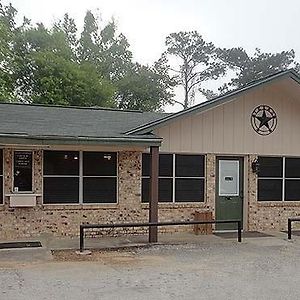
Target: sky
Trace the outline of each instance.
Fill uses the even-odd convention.
[[[294,0],[172,0],[85,0],[81,1],[75,0],[14,0],[10,1],[2,0],[3,3],[10,3],[23,15],[28,16],[33,22],[42,22],[46,25],[50,25],[62,16],[67,11],[81,28],[85,12],[90,9],[99,14],[104,22],[113,17],[116,21],[120,32],[124,33],[130,44],[135,60],[141,63],[150,64],[157,60],[165,49],[164,44],[166,36],[172,32],[196,30],[203,36],[205,40],[213,42],[217,47],[242,47],[248,52],[253,53],[256,47],[266,52],[278,52],[291,49],[295,49],[297,61],[300,61],[300,41],[299,37],[300,25],[300,0]],[[168,107],[167,111],[176,111],[179,107]],[[181,97],[179,90],[176,97]],[[204,99],[196,99],[197,103]]]

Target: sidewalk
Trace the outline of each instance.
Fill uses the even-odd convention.
[[[68,237],[62,238],[44,234],[35,238],[19,239],[16,241],[40,241],[43,247],[39,248],[4,249],[0,250],[0,262],[17,262],[21,263],[38,262],[46,262],[52,260],[51,250],[79,250],[79,237],[73,238]],[[232,237],[228,237],[227,233],[224,237],[217,235],[196,235],[192,233],[174,233],[170,234],[159,234],[158,241],[155,245],[182,245],[186,244],[207,245],[221,245],[234,243],[239,244],[237,241],[236,233],[232,233]],[[153,245],[148,243],[148,235],[132,236],[109,237],[89,238],[85,238],[85,249],[105,250],[130,248],[137,247],[147,247]],[[244,233],[243,236],[242,245],[251,244],[261,246],[281,246],[288,245],[289,242],[285,233],[279,232],[263,233],[257,237],[255,235]],[[293,236],[293,242],[300,242],[300,237]],[[1,242],[11,242],[9,241],[0,241]]]

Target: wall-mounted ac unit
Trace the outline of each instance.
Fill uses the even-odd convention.
[[[41,196],[37,194],[30,194],[14,193],[16,194],[11,194],[5,195],[9,197],[9,203],[10,207],[32,207],[36,206],[36,200],[37,196]]]

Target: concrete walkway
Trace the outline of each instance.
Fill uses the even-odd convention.
[[[2,249],[0,249],[0,262],[13,263],[13,262],[26,263],[34,262],[35,263],[51,261],[52,257],[51,250],[73,250],[75,251],[79,249],[79,238],[59,238],[44,234],[35,238],[19,239],[16,241],[40,241],[43,247],[39,248]],[[234,243],[238,244],[236,235],[234,232],[231,238],[213,235],[196,235],[192,233],[174,233],[172,234],[159,234],[159,241],[154,245],[198,245],[202,246],[209,245],[214,245],[226,243]],[[151,244],[148,244],[148,236],[137,236],[129,235],[131,236],[119,237],[111,237],[85,238],[85,249],[98,250],[103,250],[114,249],[116,250],[140,247],[151,247]],[[255,235],[248,238],[246,232],[243,236],[242,244],[248,244],[266,246],[281,246],[288,245],[287,234],[280,232],[272,232],[266,233],[266,237],[255,237]],[[292,242],[300,242],[300,237],[294,236]],[[11,241],[0,241],[1,242],[13,242]]]

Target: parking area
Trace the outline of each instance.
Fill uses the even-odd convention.
[[[76,256],[74,250],[56,251],[54,256],[49,253],[48,249],[20,249],[11,251],[1,250],[0,255],[0,299],[12,300],[25,299],[73,299],[225,299],[300,299],[300,264],[299,260],[300,246],[300,237],[294,236],[291,242],[286,240],[286,234],[278,233],[270,235],[247,238],[240,244],[234,239],[217,236],[203,236],[197,237],[197,241],[186,241],[182,239],[176,243],[170,239],[167,243],[148,247],[135,247],[124,249],[99,250],[95,251],[89,256]]]

